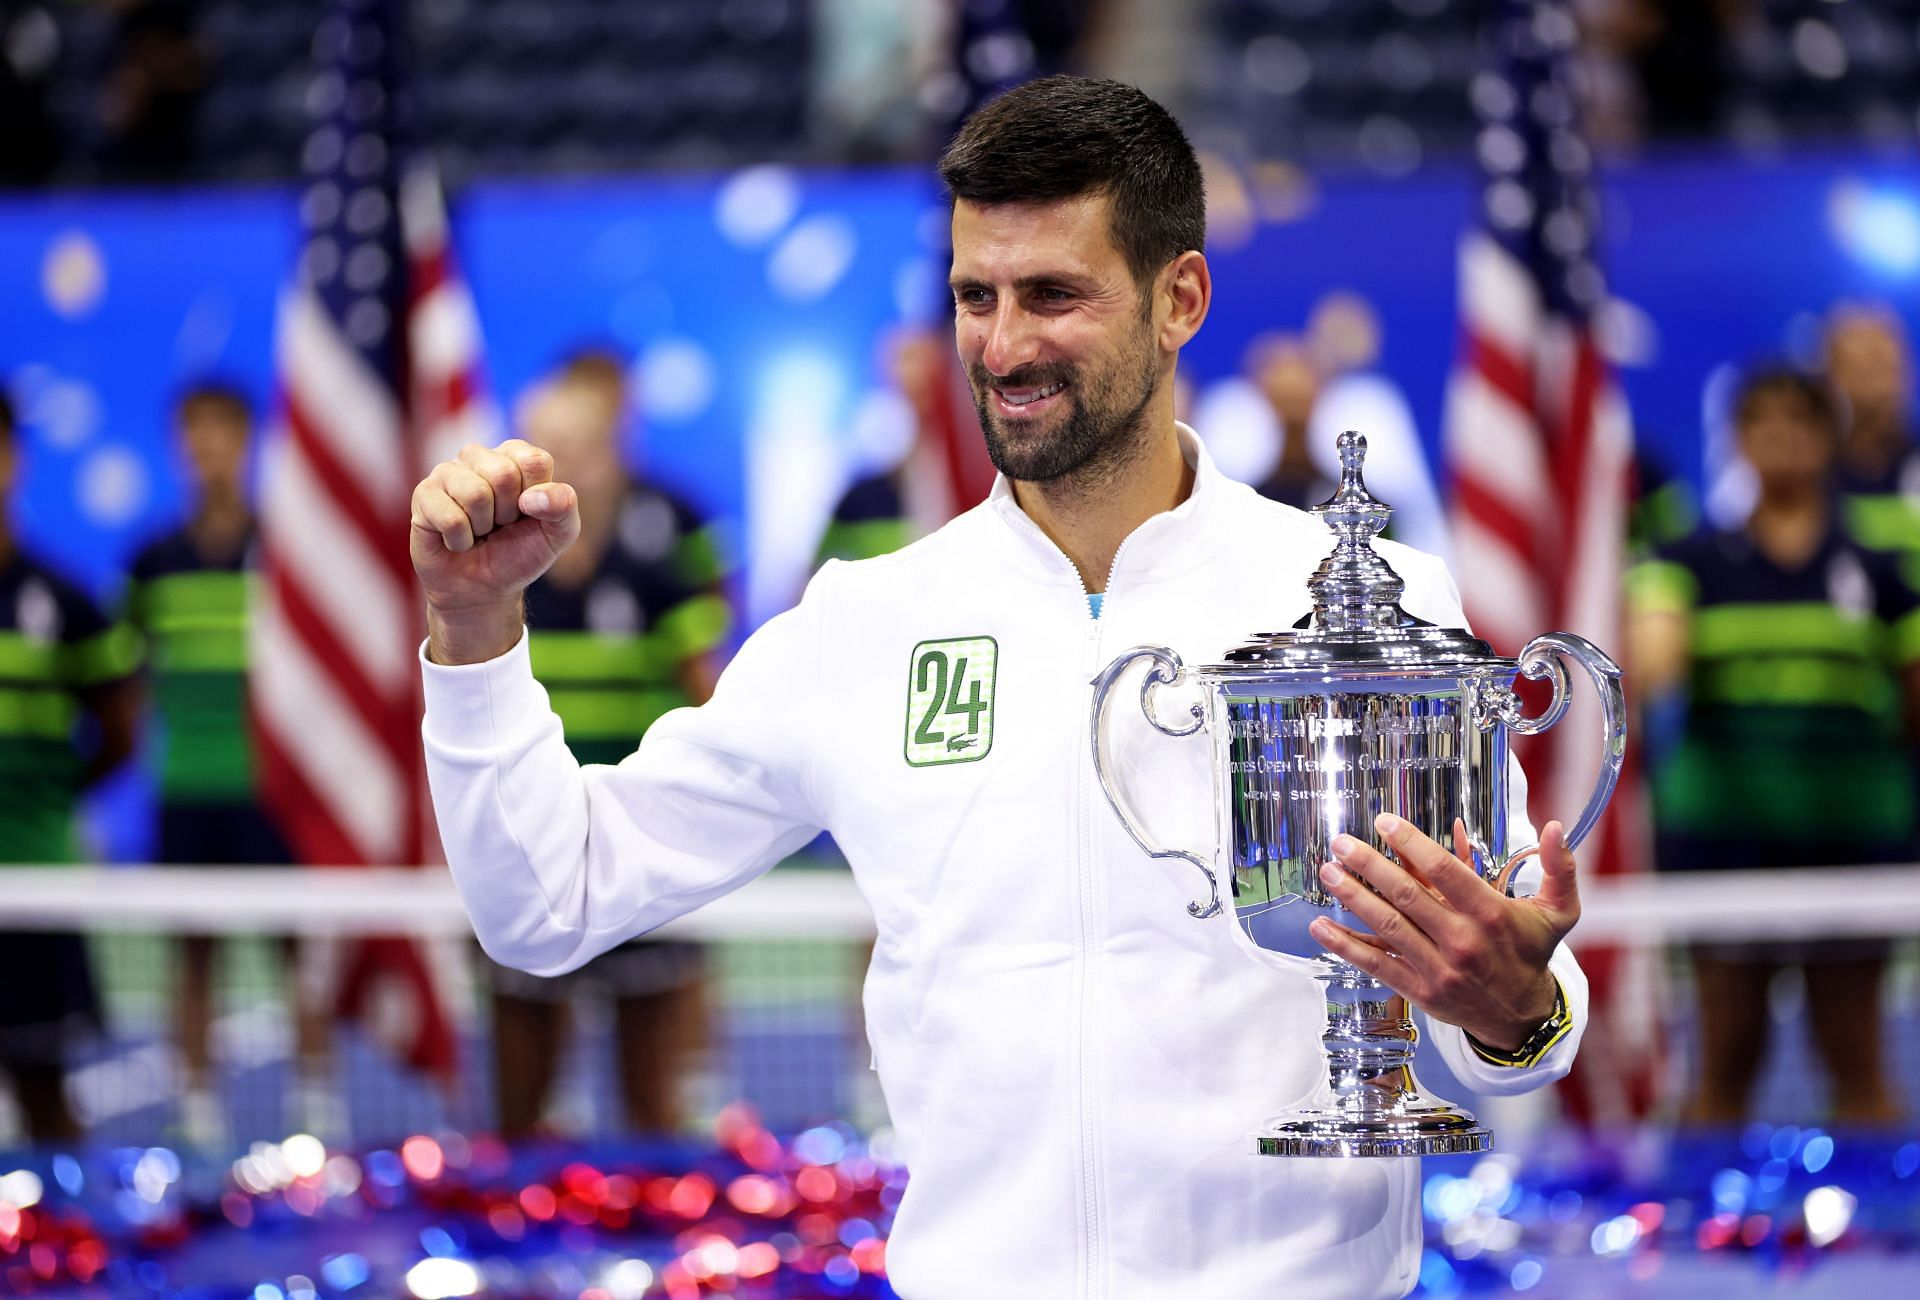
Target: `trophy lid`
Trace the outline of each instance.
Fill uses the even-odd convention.
[[[1339,435],[1340,483],[1331,499],[1311,509],[1334,532],[1335,545],[1306,584],[1314,599],[1313,613],[1294,630],[1261,634],[1225,656],[1224,670],[1237,673],[1249,670],[1448,672],[1475,667],[1512,666],[1465,629],[1441,628],[1407,614],[1400,604],[1406,584],[1374,547],[1373,540],[1388,524],[1392,510],[1368,491],[1362,473],[1367,439],[1355,431]]]

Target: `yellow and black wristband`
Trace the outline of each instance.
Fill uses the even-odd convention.
[[[1564,989],[1555,975],[1555,999],[1552,1013],[1525,1041],[1511,1052],[1487,1046],[1467,1033],[1467,1041],[1477,1056],[1494,1065],[1512,1068],[1526,1068],[1536,1065],[1554,1045],[1567,1035],[1572,1026]]]

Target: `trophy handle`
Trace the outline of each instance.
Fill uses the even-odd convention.
[[[1156,686],[1178,684],[1187,674],[1180,657],[1171,648],[1143,646],[1132,648],[1115,659],[1091,681],[1094,688],[1090,729],[1094,772],[1109,805],[1133,841],[1153,859],[1175,858],[1189,863],[1205,876],[1209,892],[1206,902],[1189,902],[1188,913],[1198,919],[1212,918],[1222,911],[1216,873],[1200,855],[1183,850],[1160,847],[1150,838],[1143,824],[1133,815],[1111,773],[1105,750],[1105,709],[1110,692],[1135,659],[1148,658],[1155,662],[1142,683],[1140,702],[1142,711],[1155,729],[1175,738],[1193,735],[1204,726],[1204,709],[1197,703],[1191,707],[1192,722],[1174,728],[1160,722],[1150,702]]]
[[[1544,712],[1534,719],[1522,715],[1518,698],[1509,691],[1492,692],[1483,709],[1476,709],[1475,723],[1483,729],[1502,724],[1519,734],[1535,736],[1562,720],[1570,704],[1570,681],[1561,654],[1580,664],[1593,684],[1602,704],[1602,761],[1592,793],[1564,843],[1572,851],[1591,833],[1615,788],[1624,762],[1627,724],[1621,669],[1609,656],[1581,636],[1563,632],[1538,635],[1523,648],[1518,658],[1519,673],[1531,680],[1553,679],[1553,698]],[[1509,891],[1515,867],[1538,851],[1538,845],[1513,853],[1495,876],[1495,885]]]

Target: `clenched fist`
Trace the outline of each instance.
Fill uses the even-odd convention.
[[[510,439],[493,449],[469,444],[455,460],[439,463],[415,489],[411,505],[410,555],[428,600],[429,657],[442,664],[475,662],[502,654],[519,639],[522,618],[520,596],[580,534],[577,496],[572,486],[554,481],[552,456],[522,439]]]

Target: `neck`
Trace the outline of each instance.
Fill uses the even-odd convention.
[[[1908,446],[1906,431],[1895,423],[1888,421],[1870,423],[1857,420],[1847,439],[1843,453],[1848,466],[1863,478],[1875,479],[1889,471]]]
[[[1130,445],[1120,457],[1047,482],[1011,481],[1015,502],[1073,563],[1089,593],[1104,592],[1116,553],[1128,535],[1149,518],[1177,507],[1192,493],[1194,473],[1182,454],[1171,411],[1155,403],[1142,419],[1151,431]]]
[[[1288,479],[1303,480],[1311,478],[1315,473],[1315,467],[1309,448],[1305,424],[1283,426],[1282,449],[1275,473]]]
[[[204,492],[188,529],[202,552],[226,553],[237,548],[251,528],[252,520],[246,503],[236,490],[217,488]]]
[[[1827,531],[1829,506],[1824,491],[1797,488],[1783,491],[1763,492],[1748,520],[1747,531],[1761,551],[1777,562],[1792,564],[1802,561],[1815,551]]]

